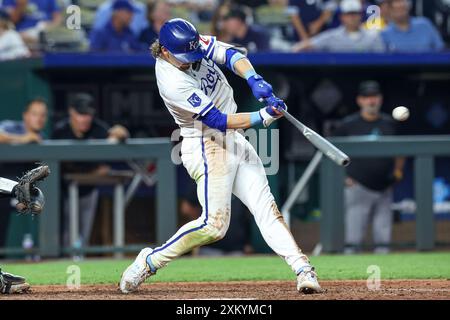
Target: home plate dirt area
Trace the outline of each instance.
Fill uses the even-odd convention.
[[[404,299],[413,300],[417,299],[436,300],[450,300],[450,280],[382,280],[379,290],[369,290],[365,281],[322,281],[321,284],[324,289],[324,293],[311,295],[306,295],[296,292],[295,281],[247,281],[225,282],[193,282],[149,283],[142,286],[138,292],[125,295],[119,292],[117,286],[109,285],[82,285],[78,290],[69,290],[64,286],[33,286],[31,292],[20,295],[2,296],[1,299],[70,300],[148,300],[206,299],[271,300],[369,300],[389,300]]]

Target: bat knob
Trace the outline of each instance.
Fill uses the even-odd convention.
[[[342,167],[343,166],[345,167],[349,165],[351,161],[350,160],[349,158],[345,159],[344,159],[342,163]]]

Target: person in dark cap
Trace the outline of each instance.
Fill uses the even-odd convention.
[[[0,8],[0,61],[28,57],[30,53],[27,47],[18,32],[14,30],[10,17],[7,11]]]
[[[111,141],[123,141],[128,138],[129,134],[127,129],[120,125],[109,127],[106,123],[95,117],[96,111],[96,106],[94,98],[90,94],[84,93],[78,93],[69,98],[68,107],[69,117],[61,121],[56,124],[52,135],[52,139],[86,140],[95,139],[107,139]],[[93,187],[83,187],[79,189],[80,202],[79,205],[80,210],[81,230],[80,240],[86,245],[89,240],[97,206],[98,198],[98,189]],[[74,162],[63,164],[62,170],[65,174],[70,173],[89,173],[95,175],[107,175],[110,170],[110,166],[104,163]],[[65,194],[64,215],[65,213],[63,237],[65,245],[68,245],[68,213],[69,209],[68,205],[67,196]],[[63,191],[67,192],[67,186],[63,186]]]
[[[247,14],[239,7],[234,7],[224,16],[223,31],[231,37],[231,43],[245,47],[250,52],[261,52],[270,50],[270,33],[262,27],[254,24],[250,25],[247,22]]]
[[[125,0],[117,0],[112,4],[113,13],[110,22],[100,29],[95,29],[91,32],[90,43],[90,49],[93,51],[126,52],[135,52],[143,50],[143,44],[139,42],[138,37],[131,29],[130,25],[132,21],[135,9],[129,1]]]
[[[402,179],[404,162],[403,158],[392,159],[388,158],[355,158],[347,168],[346,174],[345,201],[346,213],[345,224],[346,230],[345,235],[346,247],[345,252],[349,254],[360,251],[367,227],[372,222],[373,232],[373,241],[376,253],[388,253],[390,249],[391,235],[393,216],[390,208],[392,201],[392,186]],[[383,103],[383,96],[379,83],[372,81],[367,81],[360,84],[356,100],[360,111],[345,118],[333,134],[337,136],[370,136],[375,139],[381,135],[396,135],[396,124],[390,116],[381,112],[381,107]]]

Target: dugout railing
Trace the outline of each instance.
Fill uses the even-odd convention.
[[[148,138],[144,139],[128,139],[126,143],[111,143],[105,140],[93,140],[82,142],[68,140],[50,141],[45,141],[40,144],[24,145],[0,145],[0,162],[25,162],[36,161],[48,164],[51,170],[51,174],[41,185],[46,197],[46,204],[44,212],[39,216],[39,242],[38,254],[43,257],[57,257],[64,253],[73,253],[75,248],[62,248],[60,239],[61,199],[61,163],[65,161],[107,161],[154,160],[156,165],[156,239],[158,243],[162,243],[176,231],[177,220],[176,168],[171,158],[172,144],[169,138]],[[104,253],[136,251],[141,245],[119,245],[76,248],[83,253]],[[17,254],[24,251],[20,248],[9,249],[4,252]],[[123,222],[121,227],[125,228],[125,217],[119,217]],[[124,234],[123,228],[120,234]]]
[[[434,162],[435,157],[450,156],[450,136],[385,136],[383,137],[350,137],[330,138],[330,141],[352,158],[385,157],[405,156],[413,158],[414,180],[414,190],[416,205],[416,248],[421,251],[432,250],[435,245],[435,228],[433,202],[433,182],[435,169]],[[324,252],[342,252],[344,245],[344,189],[345,169],[336,165],[324,156],[320,166],[320,206],[321,210],[320,233],[320,240]]]

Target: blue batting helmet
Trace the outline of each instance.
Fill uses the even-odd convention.
[[[176,18],[167,21],[160,30],[159,39],[160,44],[166,48],[176,59],[184,63],[192,63],[199,60],[204,57],[204,51],[199,42],[199,33],[191,23],[183,19]]]

